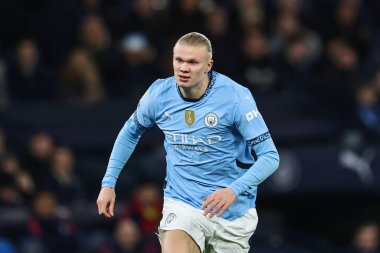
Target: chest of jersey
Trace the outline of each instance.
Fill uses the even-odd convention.
[[[234,135],[231,124],[232,113],[230,108],[222,103],[211,99],[210,100],[193,103],[178,101],[178,103],[168,103],[168,106],[160,112],[160,117],[156,122],[159,128],[164,132],[166,142],[181,150],[205,152],[208,152],[214,149],[225,148],[232,145],[234,141]]]

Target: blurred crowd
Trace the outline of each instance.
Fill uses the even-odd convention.
[[[96,217],[96,208],[94,196],[90,194],[82,179],[87,176],[77,172],[74,153],[69,147],[60,145],[54,142],[52,136],[44,132],[37,132],[31,136],[24,153],[18,153],[16,157],[7,147],[4,133],[0,132],[0,230],[0,252],[5,253],[11,252],[30,253],[70,252],[107,253],[154,253],[159,252],[159,242],[154,235],[161,217],[162,199],[160,188],[153,182],[141,181],[129,196],[128,201],[120,200],[121,205],[117,211],[117,219],[113,221],[108,221],[109,226],[104,229],[112,234],[100,233]],[[89,220],[89,225],[82,221],[84,217]],[[83,218],[74,216],[82,213]],[[88,208],[85,203],[89,203]]]
[[[0,111],[21,103],[52,101],[78,104],[97,105],[113,99],[137,100],[155,79],[172,75],[172,47],[180,35],[196,30],[209,37],[213,45],[214,70],[226,74],[250,89],[255,97],[263,97],[274,94],[292,94],[298,105],[316,115],[354,119],[373,136],[380,136],[380,3],[376,0],[180,0],[39,0],[35,1],[17,0],[6,0],[0,2]],[[140,183],[122,203],[121,211],[108,229],[113,233],[105,234],[93,229],[88,231],[78,226],[71,212],[82,201],[94,202],[93,193],[86,192],[85,175],[76,173],[75,153],[71,147],[59,144],[48,132],[36,132],[28,138],[25,150],[8,150],[5,131],[0,130],[0,211],[20,207],[26,209],[21,215],[24,222],[15,226],[12,222],[17,213],[3,212],[2,222],[7,221],[0,232],[0,252],[11,253],[87,252],[92,253],[159,253],[159,245],[154,233],[161,216],[161,190],[157,183],[145,181]],[[357,229],[352,241],[342,252],[379,253],[379,228],[377,223],[368,223]]]
[[[380,67],[379,3],[375,0],[336,0],[332,1],[300,0],[184,0],[177,1],[159,0],[118,0],[46,1],[7,0],[2,2],[0,57],[0,105],[4,106],[14,103],[27,101],[52,100],[92,104],[116,98],[129,99],[138,99],[154,80],[172,75],[171,58],[173,45],[179,36],[191,31],[202,32],[211,39],[214,49],[215,70],[226,74],[251,89],[255,96],[277,93],[294,93],[301,104],[315,113],[344,116],[355,114],[361,123],[376,134],[380,133],[379,104],[378,100],[380,89]]]
[[[200,31],[210,38],[214,47],[215,70],[227,74],[257,94],[284,92],[298,92],[300,97],[313,98],[314,108],[348,114],[354,106],[368,126],[379,131],[379,121],[374,110],[380,88],[379,56],[380,52],[379,25],[379,3],[374,0],[365,1],[357,0],[318,1],[314,0],[218,0],[191,0],[171,1],[165,0],[103,1],[99,0],[65,1],[5,1],[6,15],[1,15],[2,24],[11,23],[11,27],[4,25],[1,42],[0,91],[1,104],[23,101],[49,99],[88,103],[95,103],[114,98],[138,98],[155,79],[172,75],[171,59],[172,47],[178,37],[190,31]]]

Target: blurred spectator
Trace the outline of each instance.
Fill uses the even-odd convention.
[[[239,25],[243,30],[247,27],[256,26],[262,26],[264,25],[265,15],[262,4],[263,4],[263,1],[259,0],[239,0],[235,2],[238,12],[238,21]]]
[[[128,14],[125,21],[124,20],[120,33],[119,31],[120,36],[131,33],[138,32],[142,32],[146,33],[147,37],[151,40],[153,44],[158,45],[166,42],[162,40],[163,34],[167,34],[167,30],[169,27],[167,23],[169,17],[167,14],[168,5],[168,1],[137,0],[132,0],[131,9]]]
[[[374,222],[369,222],[361,225],[355,231],[352,243],[352,249],[348,250],[349,253],[379,253],[380,251],[379,243],[380,237],[380,230],[379,225]]]
[[[155,49],[150,43],[144,33],[132,33],[126,35],[121,42],[122,50],[125,63],[124,66],[124,77],[118,92],[119,94],[132,99],[141,97],[150,85],[157,77],[161,76],[161,72],[158,66],[156,56],[157,53]]]
[[[69,218],[64,217],[60,214],[57,201],[53,193],[45,191],[37,193],[34,199],[30,216],[27,219],[25,226],[25,232],[23,236],[23,240],[20,244],[23,249],[22,253],[30,253],[29,249],[22,247],[22,243],[29,243],[33,241],[35,245],[39,245],[47,253],[51,252],[60,253],[65,253],[70,252],[74,253],[79,251],[78,232],[73,222]]]
[[[43,175],[48,171],[50,159],[54,149],[54,142],[52,136],[45,132],[37,132],[30,137],[28,141],[26,153],[23,156],[21,160],[22,167],[26,169],[30,173],[33,178],[34,182],[37,182],[41,177]]]
[[[123,211],[121,217],[124,218],[131,218],[137,221],[137,222],[141,228],[143,234],[151,234],[156,232],[159,223],[161,218],[162,198],[160,192],[158,188],[155,184],[151,183],[141,183],[136,189],[131,199],[126,206]]]
[[[322,47],[322,43],[320,38],[318,34],[302,25],[297,17],[285,14],[282,14],[277,17],[274,27],[271,30],[270,40],[269,41],[271,54],[278,56],[284,52],[286,47],[293,38],[303,34],[308,44],[308,51],[309,58],[318,58],[321,53]]]
[[[75,48],[68,56],[66,63],[61,72],[61,81],[58,90],[58,97],[66,101],[86,103],[90,104],[102,101],[105,97],[104,87],[98,70],[95,64],[85,49]]]
[[[368,82],[363,82],[358,88],[356,94],[356,112],[359,118],[362,123],[366,128],[368,130],[373,133],[378,137],[380,137],[380,103],[379,99],[380,95],[380,69],[373,74]]]
[[[80,21],[83,22],[84,18],[91,16],[96,16],[101,17],[106,25],[111,37],[115,39],[119,39],[121,35],[125,25],[123,22],[126,16],[129,17],[129,12],[131,1],[127,1],[113,0],[109,1],[99,0],[81,0],[75,2],[79,2],[79,11],[81,19]],[[80,23],[77,28],[81,29],[80,28]]]
[[[238,32],[231,28],[230,24],[231,22],[230,17],[230,13],[224,7],[220,6],[215,6],[211,11],[206,17],[206,33],[208,37],[213,44],[213,54],[214,64],[213,68],[217,71],[223,73],[229,73],[230,76],[236,76],[239,70],[238,66],[238,62],[239,48],[235,45],[238,40]]]
[[[151,183],[143,183],[138,186],[133,195],[131,199],[126,206],[123,211],[121,217],[135,220],[139,226],[141,230],[142,235],[142,239],[144,243],[144,248],[146,253],[154,253],[159,252],[160,248],[157,238],[155,234],[162,216],[161,212],[163,203],[162,202],[162,197],[160,193],[159,189],[155,184]]]
[[[350,43],[359,56],[367,57],[368,50],[371,43],[372,37],[372,32],[368,24],[363,21],[360,15],[362,0],[338,0],[335,9],[335,14],[332,20],[328,19],[329,21],[325,28],[325,32],[322,32],[326,40],[330,40],[334,38],[339,37],[344,39]]]
[[[354,48],[344,39],[336,39],[329,42],[326,49],[327,58],[321,62],[321,66],[318,71],[319,79],[315,88],[315,92],[320,102],[322,108],[327,112],[334,114],[339,114],[342,118],[351,115],[354,110],[354,92],[359,80],[359,66],[358,55]]]
[[[112,240],[104,245],[100,247],[98,253],[149,253],[142,250],[141,233],[137,224],[131,219],[121,219],[117,223]]]
[[[171,3],[168,24],[174,24],[170,26],[168,35],[172,38],[179,37],[186,33],[195,31],[203,33],[204,31],[204,15],[201,10],[201,0],[180,0],[176,1],[171,1]]]
[[[11,100],[16,101],[26,101],[46,99],[54,99],[55,83],[52,75],[42,61],[35,41],[29,38],[20,41],[16,47],[14,57],[11,59],[7,69],[8,91]]]
[[[40,189],[54,193],[57,199],[59,204],[66,205],[66,206],[74,203],[80,200],[82,200],[85,194],[81,182],[79,178],[75,173],[75,158],[71,150],[68,147],[60,146],[55,148],[52,154],[51,159],[50,167],[46,174],[41,175],[38,185]]]
[[[300,27],[299,21],[295,17],[288,15],[279,15],[275,20],[274,26],[271,30],[272,34],[270,35],[270,39],[269,44],[270,42],[271,53],[275,55],[279,55],[282,52],[286,45],[288,40],[293,36],[299,32],[301,28]]]
[[[31,176],[25,171],[21,168],[19,162],[16,157],[9,155],[7,156],[2,158],[1,161],[1,171],[12,177],[15,183],[18,192],[22,193],[24,197],[28,198],[32,196],[34,192],[35,188],[35,185],[33,180]]]
[[[267,1],[264,1],[269,8],[266,9],[267,20],[274,20],[278,17],[289,17],[298,21],[302,26],[307,27],[314,30],[315,28],[311,26],[314,23],[315,19],[319,19],[316,22],[320,25],[320,19],[318,18],[318,14],[315,13],[318,5],[321,1],[307,0],[271,0]],[[324,12],[323,14],[329,15]]]
[[[313,48],[313,44],[310,40],[310,38],[306,32],[300,32],[290,38],[284,50],[281,54],[276,64],[276,68],[278,72],[277,79],[278,85],[282,87],[282,89],[288,92],[291,91],[300,93],[298,98],[304,98],[305,93],[309,93],[315,78],[315,66],[319,58],[319,53]]]
[[[278,9],[277,11],[283,15],[288,15],[294,17],[298,17],[301,5],[301,1],[299,0],[276,0],[277,9]]]
[[[24,203],[25,205],[22,195],[18,192],[15,180],[12,176],[4,172],[0,171],[0,207],[22,207]]]
[[[243,45],[242,50],[243,50],[240,62],[241,63],[240,70],[242,75],[241,82],[242,83],[253,92],[258,93],[269,93],[278,90],[276,86],[276,79],[277,75],[273,59],[270,55],[268,41],[264,32],[257,28],[253,27],[247,30],[246,29],[243,39]]]
[[[108,30],[101,16],[95,15],[87,15],[82,21],[80,25],[80,39],[83,47],[88,53],[91,61],[93,61],[99,74],[99,78],[103,81],[106,80],[107,82],[106,90],[110,96],[115,96],[119,94],[112,93],[112,87],[118,84],[122,75],[123,67],[123,63],[121,53],[118,47],[115,46]]]

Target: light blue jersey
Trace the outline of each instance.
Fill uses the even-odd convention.
[[[182,201],[199,209],[206,197],[221,188],[230,187],[238,196],[233,205],[228,208],[222,217],[229,220],[233,220],[241,216],[250,208],[255,207],[257,186],[277,169],[279,157],[262,116],[249,90],[221,74],[214,71],[210,73],[211,80],[207,90],[201,98],[196,100],[190,100],[183,98],[174,78],[160,79],[153,83],[141,99],[137,108],[120,133],[116,141],[102,185],[114,187],[119,173],[132,152],[142,132],[156,124],[165,134],[164,144],[166,152],[167,169],[166,184],[163,194],[167,197]],[[257,156],[256,162],[251,153],[252,147]]]

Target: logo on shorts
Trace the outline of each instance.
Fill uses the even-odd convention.
[[[173,213],[170,213],[166,219],[165,224],[170,224],[176,217],[177,216]]]
[[[206,114],[205,118],[204,119],[205,124],[209,127],[213,127],[217,125],[218,121],[218,118],[216,114],[211,112],[211,113]]]

